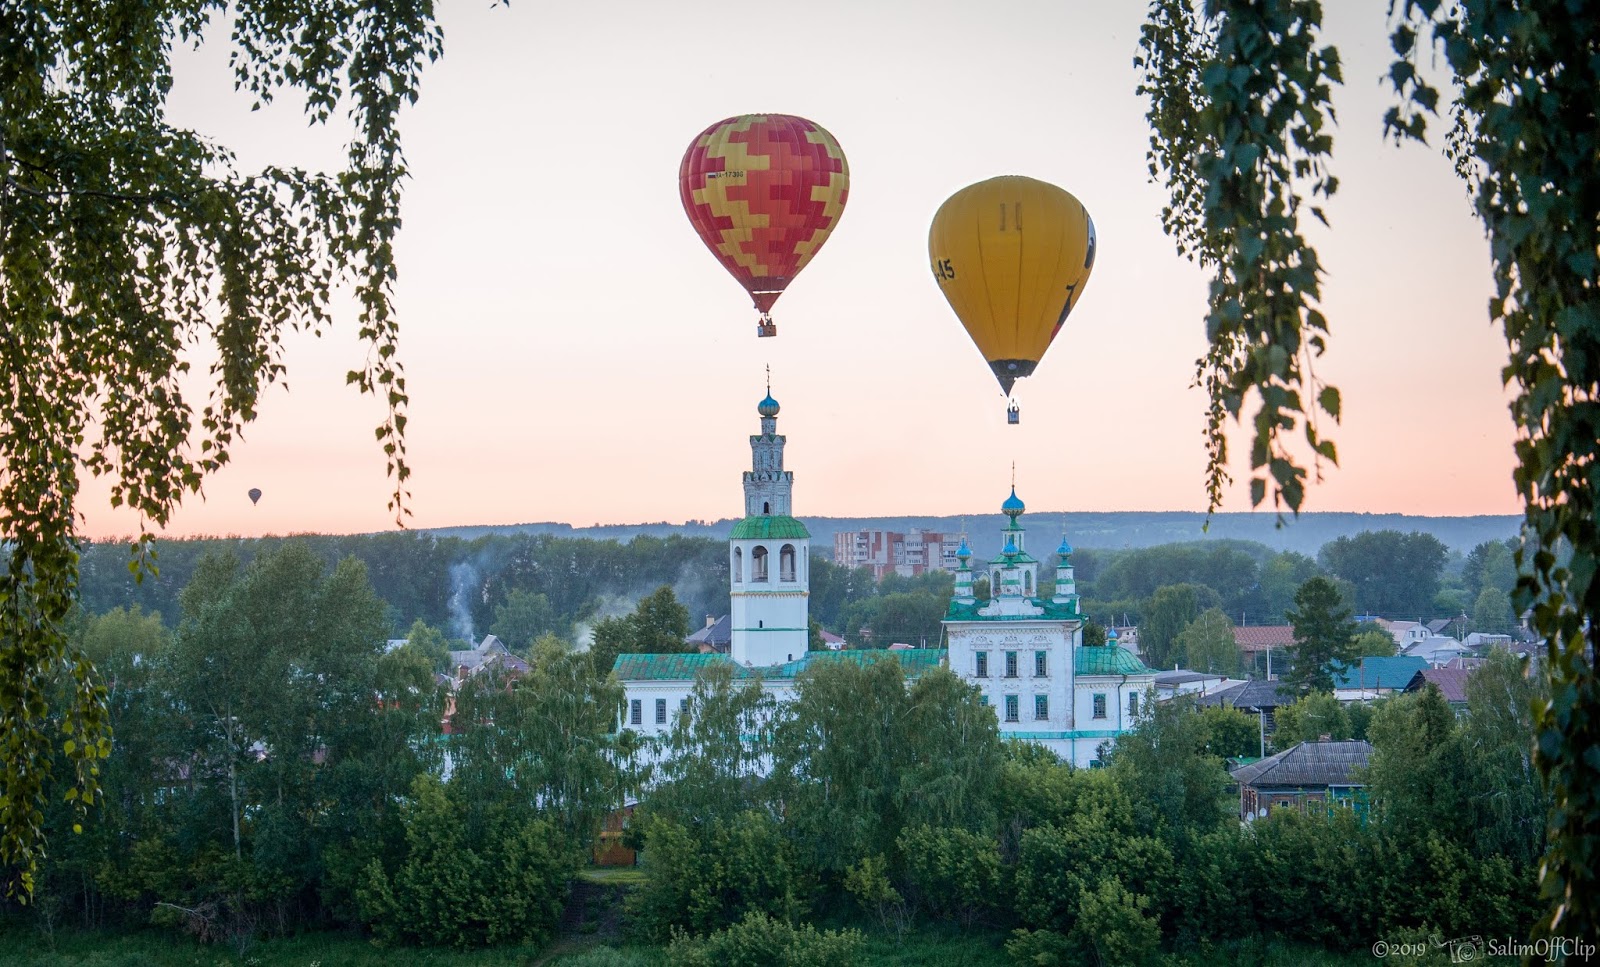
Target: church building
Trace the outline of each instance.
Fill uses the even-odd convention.
[[[1055,591],[1050,598],[1039,597],[1039,562],[1026,551],[1026,530],[1019,521],[1026,508],[1014,490],[1001,507],[1007,518],[1001,556],[987,566],[991,596],[985,601],[975,597],[971,550],[963,538],[953,597],[943,625],[948,648],[809,652],[808,646],[809,531],[792,513],[793,472],[783,469],[784,437],[776,432],[779,404],[769,394],[759,403],[760,433],[750,437],[752,469],[742,474],[746,513],[730,534],[731,647],[728,654],[622,654],[613,668],[627,695],[623,725],[649,736],[665,736],[675,725],[702,668],[731,662],[737,678],[758,679],[779,702],[794,698],[796,678],[813,662],[872,661],[893,653],[910,679],[943,664],[979,688],[981,699],[996,712],[1002,737],[1039,743],[1081,768],[1091,765],[1117,735],[1132,729],[1155,675],[1132,654],[1114,643],[1086,647],[1068,545],[1064,537],[1057,550]]]

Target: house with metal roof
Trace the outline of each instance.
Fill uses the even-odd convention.
[[[1334,668],[1335,697],[1344,702],[1370,700],[1393,694],[1404,689],[1416,673],[1429,666],[1429,662],[1422,657],[1408,656],[1381,657],[1365,655],[1357,664]]]
[[[1247,822],[1264,817],[1272,810],[1288,808],[1303,812],[1343,805],[1364,814],[1366,807],[1363,772],[1374,749],[1369,743],[1359,740],[1303,742],[1276,754],[1235,768],[1229,773],[1240,790],[1240,818]]]
[[[1405,692],[1420,692],[1430,684],[1437,687],[1446,701],[1459,714],[1465,710],[1467,702],[1466,686],[1473,670],[1465,668],[1430,668],[1418,670],[1404,688]]]
[[[1039,743],[1079,766],[1090,766],[1115,737],[1132,728],[1153,689],[1153,672],[1113,638],[1103,645],[1085,645],[1069,545],[1064,538],[1057,549],[1056,589],[1050,598],[1039,596],[1039,561],[1026,551],[1026,530],[1019,521],[1026,507],[1013,490],[1001,507],[1007,519],[1002,556],[982,566],[990,576],[992,592],[987,601],[975,598],[971,551],[963,536],[954,591],[943,625],[948,648],[901,648],[878,650],[808,651],[809,531],[792,513],[793,473],[783,466],[784,437],[775,431],[779,405],[769,394],[758,405],[761,433],[751,436],[752,469],[744,473],[745,517],[733,528],[729,542],[731,609],[727,652],[617,656],[613,670],[627,693],[623,725],[659,739],[676,727],[698,676],[707,668],[729,666],[737,679],[758,680],[777,701],[790,700],[806,670],[825,663],[897,660],[910,681],[943,664],[979,688],[980,699],[994,709],[1002,737]]]

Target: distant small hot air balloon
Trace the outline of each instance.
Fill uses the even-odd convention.
[[[258,488],[253,488],[248,491],[248,495],[251,500],[253,505],[258,503],[259,500],[262,495],[262,491]]]
[[[1030,375],[1075,306],[1092,272],[1096,253],[1096,234],[1092,220],[1077,197],[1051,184],[1021,176],[1001,176],[966,187],[946,200],[934,217],[928,240],[933,272],[945,297],[991,368],[1007,396],[1017,379]],[[1014,403],[1008,411],[1008,422],[1018,422]]]
[[[680,166],[680,195],[685,211],[702,240],[731,275],[749,292],[759,313],[758,336],[776,335],[769,311],[779,296],[822,246],[840,218],[848,196],[849,176],[846,158],[834,137],[815,122],[788,115],[743,115],[712,124],[691,143]]]

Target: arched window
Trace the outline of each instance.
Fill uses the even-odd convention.
[[[1030,596],[1033,594],[1033,577],[1031,571],[1025,571],[1023,583],[1024,585],[1024,596]]]
[[[734,583],[742,583],[743,579],[743,557],[742,548],[735,547],[733,553],[732,567]]]
[[[762,510],[763,515],[769,515],[771,511],[770,510],[770,502],[763,501]]]
[[[796,555],[794,545],[786,544],[780,549],[780,582],[794,582],[796,578]]]
[[[764,546],[758,546],[753,549],[751,556],[751,565],[752,569],[751,580],[755,582],[766,582],[768,578],[768,552]]]

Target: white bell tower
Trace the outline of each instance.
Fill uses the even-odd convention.
[[[808,649],[809,531],[792,514],[793,473],[783,468],[784,437],[775,431],[779,405],[770,393],[770,384],[767,395],[758,405],[761,433],[751,436],[752,469],[743,474],[745,517],[735,526],[730,538],[731,657],[741,665],[756,667],[776,665],[802,658]]]

